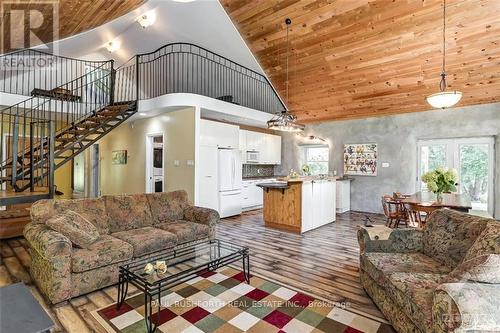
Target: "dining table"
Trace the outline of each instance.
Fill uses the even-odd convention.
[[[453,193],[442,193],[442,200],[438,201],[436,196],[437,195],[431,192],[425,192],[421,191],[407,196],[401,200],[402,203],[415,204],[423,206],[429,206],[439,208],[448,208],[459,211],[468,213],[472,208],[471,201],[469,196],[465,194]]]

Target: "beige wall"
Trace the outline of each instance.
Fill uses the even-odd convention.
[[[186,161],[195,159],[195,108],[187,108],[182,110],[175,111],[154,117],[125,123],[112,131],[100,141],[101,169],[101,191],[103,195],[110,194],[128,194],[145,192],[145,182],[146,134],[152,134],[163,133],[165,141],[164,146],[164,167],[165,191],[183,189],[187,191],[191,201],[194,201],[194,187],[195,173],[194,166],[188,166]],[[127,165],[112,165],[111,156],[114,150],[127,150]],[[179,160],[180,166],[174,166],[174,160]]]

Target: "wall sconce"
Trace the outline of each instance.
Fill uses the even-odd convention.
[[[153,11],[149,11],[143,14],[136,19],[139,24],[142,28],[146,28],[154,24],[156,20],[156,13],[152,10]]]
[[[118,40],[112,40],[112,41],[107,42],[105,46],[107,50],[111,53],[115,52],[116,51],[120,48],[121,44],[122,43]]]

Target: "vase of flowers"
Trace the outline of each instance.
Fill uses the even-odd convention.
[[[427,172],[422,176],[422,180],[427,186],[429,190],[436,194],[437,201],[440,202],[442,201],[442,194],[445,192],[452,192],[456,191],[457,182],[458,178],[456,170],[452,169],[446,169],[439,167],[432,171]]]

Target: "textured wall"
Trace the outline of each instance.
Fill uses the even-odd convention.
[[[337,170],[340,176],[343,170],[342,153],[344,143],[353,143],[374,142],[378,143],[379,159],[379,168],[377,177],[359,176],[353,176],[354,180],[351,184],[351,206],[353,210],[372,212],[381,212],[380,197],[385,194],[389,194],[395,191],[412,193],[416,190],[417,149],[417,139],[428,139],[483,136],[495,136],[495,162],[496,166],[495,177],[495,214],[498,219],[500,214],[500,103],[495,103],[444,110],[439,110],[383,117],[344,121],[336,121],[307,125],[305,134],[318,136],[327,140],[330,146],[330,170]],[[302,154],[301,144],[304,140],[295,134],[285,134],[283,137],[282,164],[276,167],[276,174],[286,174],[291,167],[300,170]],[[390,168],[380,168],[382,162],[390,162]]]

